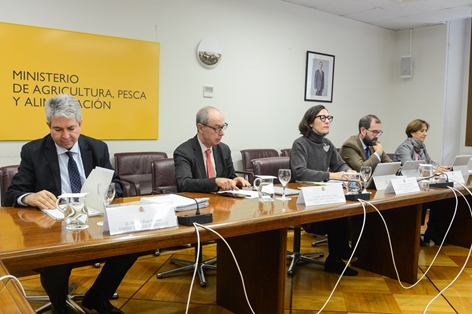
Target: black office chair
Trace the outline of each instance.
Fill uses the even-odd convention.
[[[299,262],[306,262],[324,265],[323,262],[316,259],[324,256],[324,252],[314,252],[302,254],[300,250],[302,226],[293,226],[293,251],[287,251],[287,259],[292,261],[286,272],[290,275],[294,275],[295,267]],[[290,157],[284,156],[282,157],[273,157],[254,159],[252,160],[253,166],[254,175],[270,175],[278,177],[278,169],[290,169],[289,158]],[[278,179],[273,181],[278,183]]]
[[[254,159],[271,157],[275,157],[279,156],[278,150],[273,149],[246,149],[241,151],[243,168],[243,172],[246,174],[246,178],[248,182],[252,185],[254,180],[253,167],[252,159]]]
[[[77,302],[82,300],[84,298],[84,294],[73,294],[73,292],[76,288],[76,283],[71,283],[69,286],[69,293],[67,296],[66,303],[67,307],[75,313],[82,314],[88,314]],[[52,303],[48,302],[47,303],[36,309],[34,313],[45,313],[52,309]],[[49,297],[47,296],[25,296],[28,301],[49,301]],[[112,299],[118,299],[118,293],[115,292]]]
[[[6,206],[10,206],[13,204],[6,204],[5,201],[5,195],[8,188],[11,184],[12,179],[14,175],[18,172],[18,169],[19,165],[10,165],[8,166],[0,167],[0,195],[1,205],[2,207]]]
[[[164,152],[126,152],[124,153],[114,153],[115,163],[115,172],[119,175],[123,185],[123,196],[131,196],[150,195],[152,190],[151,185],[151,166],[150,161],[161,158],[167,158],[167,154]]]
[[[290,154],[291,148],[287,148],[285,149],[281,149],[281,153],[280,156],[283,156],[290,157]]]
[[[159,194],[168,191],[173,193],[177,193],[177,187],[174,162],[173,158],[164,158],[151,161],[152,187],[152,194]],[[197,272],[200,282],[200,287],[206,287],[206,281],[204,271],[205,269],[216,270],[217,266],[213,264],[217,261],[216,257],[203,261],[202,256],[202,250],[203,246],[201,242],[198,251],[196,246],[195,249],[195,259],[192,261],[171,258],[170,262],[173,264],[183,265],[182,267],[162,272],[157,274],[157,278],[161,279],[180,272],[193,271],[197,266]],[[196,253],[199,251],[200,254]]]

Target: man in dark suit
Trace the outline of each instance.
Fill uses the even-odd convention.
[[[245,186],[249,187],[250,185],[244,178],[236,176],[232,161],[230,148],[225,144],[220,142],[228,125],[225,121],[224,117],[220,111],[212,107],[204,107],[198,111],[196,117],[197,135],[180,145],[174,152],[174,158],[178,191],[213,192],[220,190],[230,190]]]
[[[41,209],[56,208],[56,197],[64,193],[77,192],[93,168],[97,166],[112,169],[107,145],[103,142],[80,134],[82,119],[80,103],[73,97],[62,94],[49,99],[46,104],[46,116],[50,134],[41,139],[32,141],[24,145],[22,149],[20,166],[6,194],[6,204],[17,207],[36,207]],[[137,255],[126,255],[107,259],[97,279],[83,299],[82,305],[90,309],[94,309],[99,313],[124,313],[112,305],[109,301],[129,269],[137,259]],[[67,314],[66,297],[68,293],[68,281],[73,265],[68,264],[46,267],[39,270],[41,282],[53,306],[53,313]],[[77,181],[70,179],[68,167],[69,157],[75,161],[77,173]],[[118,175],[114,172],[113,181],[116,187],[116,196],[120,197],[122,193],[122,188]]]
[[[314,86],[315,91],[317,96],[322,96],[322,95],[324,88],[324,79],[325,79],[324,75],[323,66],[323,62],[320,61],[319,64],[319,69],[315,71],[315,75]]]
[[[359,131],[359,135],[354,135],[344,142],[340,151],[340,155],[350,168],[359,172],[362,165],[363,166],[370,166],[374,170],[378,163],[392,162],[391,158],[384,152],[382,144],[377,140],[383,133],[380,119],[374,115],[366,115],[360,119],[358,127]]]

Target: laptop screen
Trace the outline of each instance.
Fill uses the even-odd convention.
[[[396,174],[401,167],[401,162],[392,162],[390,163],[379,163],[376,167],[370,179],[369,178],[368,188],[374,188],[374,182],[373,178],[376,177],[391,175],[396,175]]]

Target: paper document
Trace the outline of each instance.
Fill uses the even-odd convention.
[[[225,196],[237,197],[246,198],[256,198],[258,197],[258,193],[257,191],[243,190],[228,190],[224,191],[219,191],[216,193]]]
[[[42,213],[43,212],[52,218],[56,220],[63,220],[64,218],[64,214],[60,211],[57,209],[41,209]]]
[[[175,211],[183,211],[195,209],[197,208],[196,200],[200,209],[208,206],[209,198],[194,198],[196,199],[189,198],[175,194],[166,194],[166,195],[150,197],[145,197],[141,198],[141,202],[154,203],[164,203],[173,202],[175,207]]]
[[[89,214],[89,216],[96,216],[104,214],[104,209],[103,204],[99,197],[98,192],[98,183],[111,183],[113,177],[114,171],[110,169],[99,167],[95,167],[91,172],[84,183],[81,189],[81,192],[84,193],[88,192],[85,201]]]

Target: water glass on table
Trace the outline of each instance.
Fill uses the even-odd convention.
[[[360,174],[363,181],[364,188],[362,191],[362,193],[367,193],[366,187],[367,189],[367,183],[372,173],[372,168],[369,166],[361,166],[360,170]]]
[[[99,198],[103,205],[104,209],[104,211],[106,211],[106,207],[112,202],[115,196],[116,191],[115,188],[115,184],[114,182],[108,183],[110,182],[106,182],[102,183],[99,183],[97,187],[97,191]],[[103,225],[103,222],[99,222],[98,225]]]
[[[286,197],[285,193],[285,189],[286,185],[290,182],[291,176],[291,170],[289,169],[279,169],[278,176],[279,180],[283,187],[283,192],[282,197],[276,198],[279,200],[285,201],[286,200],[291,200],[291,198],[290,197]]]

